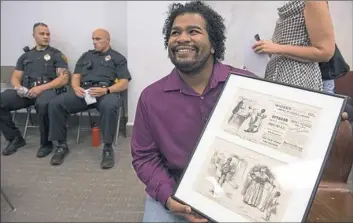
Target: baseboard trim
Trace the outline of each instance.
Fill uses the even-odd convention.
[[[132,135],[132,130],[134,123],[132,122],[127,122],[126,125],[126,131],[127,137],[131,137]]]

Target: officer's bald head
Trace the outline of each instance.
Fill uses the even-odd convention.
[[[110,35],[108,31],[104,29],[97,29],[93,31],[92,36],[93,43],[96,51],[103,52],[107,51],[110,47]]]

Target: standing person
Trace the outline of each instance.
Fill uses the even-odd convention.
[[[269,54],[271,58],[267,66],[265,77],[266,79],[279,82],[321,91],[323,90],[323,82],[321,73],[318,62],[326,62],[330,60],[334,53],[335,47],[334,30],[328,6],[326,1],[286,1],[285,4],[278,9],[279,18],[276,25],[272,41],[268,40],[262,40],[258,41],[254,44],[253,48],[256,53],[264,53]]]
[[[68,115],[92,108],[96,108],[100,112],[103,137],[103,147],[101,165],[102,169],[112,168],[115,163],[114,151],[112,146],[117,129],[118,115],[119,107],[123,105],[120,97],[120,93],[126,90],[131,79],[130,73],[127,66],[127,60],[123,55],[111,48],[110,43],[110,35],[108,31],[103,29],[96,29],[92,34],[93,45],[95,49],[87,51],[81,56],[77,62],[71,83],[72,89],[51,101],[49,108],[49,116],[51,120],[49,138],[53,141],[58,141],[58,145],[51,159],[51,165],[59,165],[63,163],[64,159],[69,152],[69,148],[66,140],[67,134],[66,124]],[[96,99],[96,103],[87,105],[84,98],[84,94],[89,94]]]
[[[57,49],[49,45],[50,39],[50,32],[48,26],[43,23],[36,23],[33,27],[33,36],[37,46],[32,49],[27,48],[18,60],[14,71],[11,78],[11,85],[15,88],[6,90],[0,94],[0,128],[5,138],[9,143],[2,151],[2,155],[10,155],[16,152],[19,148],[23,147],[26,143],[19,130],[15,125],[11,116],[10,111],[16,110],[29,107],[35,105],[36,111],[38,115],[40,136],[40,147],[36,156],[40,158],[49,155],[52,151],[53,147],[52,142],[48,140],[49,123],[48,114],[48,107],[49,101],[53,99],[57,94],[57,90],[67,84],[70,76],[68,69],[67,60],[65,56]]]
[[[225,27],[222,17],[215,11],[203,3],[198,1],[183,4],[177,3],[172,4],[163,29],[164,38],[169,57],[175,67],[170,74],[152,84],[143,90],[138,101],[131,142],[132,163],[138,177],[146,186],[146,194],[143,222],[168,222],[191,221],[207,222],[206,219],[201,218],[192,212],[190,208],[174,200],[171,196],[176,183],[180,178],[194,149],[212,110],[222,90],[229,73],[232,70],[245,74],[250,73],[225,65],[220,62],[224,57],[225,45]]]

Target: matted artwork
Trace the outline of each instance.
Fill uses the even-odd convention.
[[[231,73],[202,133],[192,156],[173,194],[173,198],[189,206],[196,212],[214,222],[305,222],[321,178],[322,172],[329,155],[341,118],[347,100],[345,96],[324,93],[273,82],[258,78],[235,73]]]

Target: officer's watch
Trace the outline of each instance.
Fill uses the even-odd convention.
[[[108,87],[106,93],[109,94],[110,94],[110,89]]]

